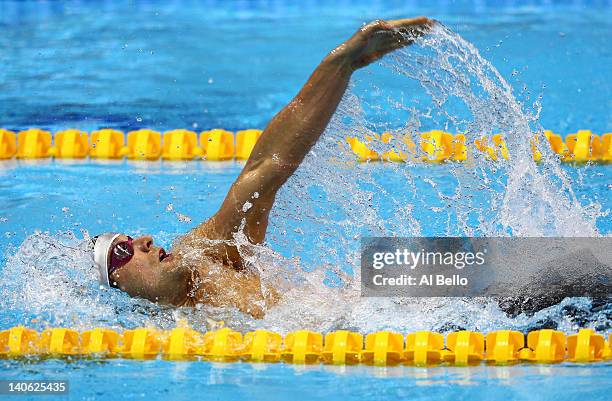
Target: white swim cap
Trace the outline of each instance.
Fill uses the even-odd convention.
[[[110,249],[115,239],[122,235],[118,233],[105,233],[95,237],[94,252],[94,263],[99,272],[99,278],[100,284],[110,287],[108,269],[110,261],[109,257]]]

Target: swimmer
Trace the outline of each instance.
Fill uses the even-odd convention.
[[[94,259],[102,285],[118,288],[132,296],[144,298],[154,302],[179,306],[192,306],[204,304],[220,307],[234,307],[256,318],[261,318],[269,307],[278,301],[279,295],[273,288],[263,288],[257,269],[247,264],[236,246],[235,236],[240,232],[251,244],[262,244],[265,238],[269,214],[278,191],[299,166],[306,155],[322,134],[341,100],[353,72],[374,62],[388,53],[410,44],[432,26],[433,21],[423,17],[390,21],[376,21],[362,27],[349,39],[326,56],[294,99],[273,118],[263,132],[239,176],[232,185],[219,210],[209,219],[176,241],[172,253],[156,246],[151,236],[132,238],[124,234],[106,233],[94,238]]]

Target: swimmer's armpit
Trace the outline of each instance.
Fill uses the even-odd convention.
[[[353,71],[367,65],[396,49],[410,44],[434,23],[424,17],[391,21],[376,21],[361,28],[349,39],[330,53],[319,65],[294,99],[273,118],[264,131],[240,175],[230,189],[220,209],[211,219],[196,229],[195,233],[214,239],[232,239],[235,232],[244,224],[244,230],[250,242],[259,243],[264,241],[268,220],[268,216],[278,190],[295,171],[324,131],[344,94]],[[237,252],[228,252],[237,256]]]

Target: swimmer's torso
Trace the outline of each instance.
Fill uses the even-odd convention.
[[[192,286],[185,305],[194,306],[199,303],[220,307],[237,307],[242,313],[247,313],[257,318],[263,317],[266,309],[277,302],[277,296],[274,290],[270,288],[262,288],[261,281],[258,273],[250,271],[238,271],[217,261],[212,260],[207,263],[197,266],[193,273]]]
[[[188,292],[180,306],[194,306],[198,304],[205,304],[217,307],[235,307],[244,313],[249,314],[256,318],[261,318],[265,314],[265,310],[278,302],[278,292],[267,285],[263,286],[260,276],[256,269],[249,267],[236,268],[225,263],[217,256],[214,247],[203,246],[200,240],[197,245],[184,236],[176,246],[174,250],[181,261],[182,268],[187,269],[191,272],[191,276]]]

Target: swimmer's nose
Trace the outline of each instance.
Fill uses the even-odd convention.
[[[133,243],[135,249],[139,249],[141,251],[145,253],[147,253],[151,251],[153,246],[153,239],[152,237],[147,235],[148,236],[144,236],[134,239]]]

